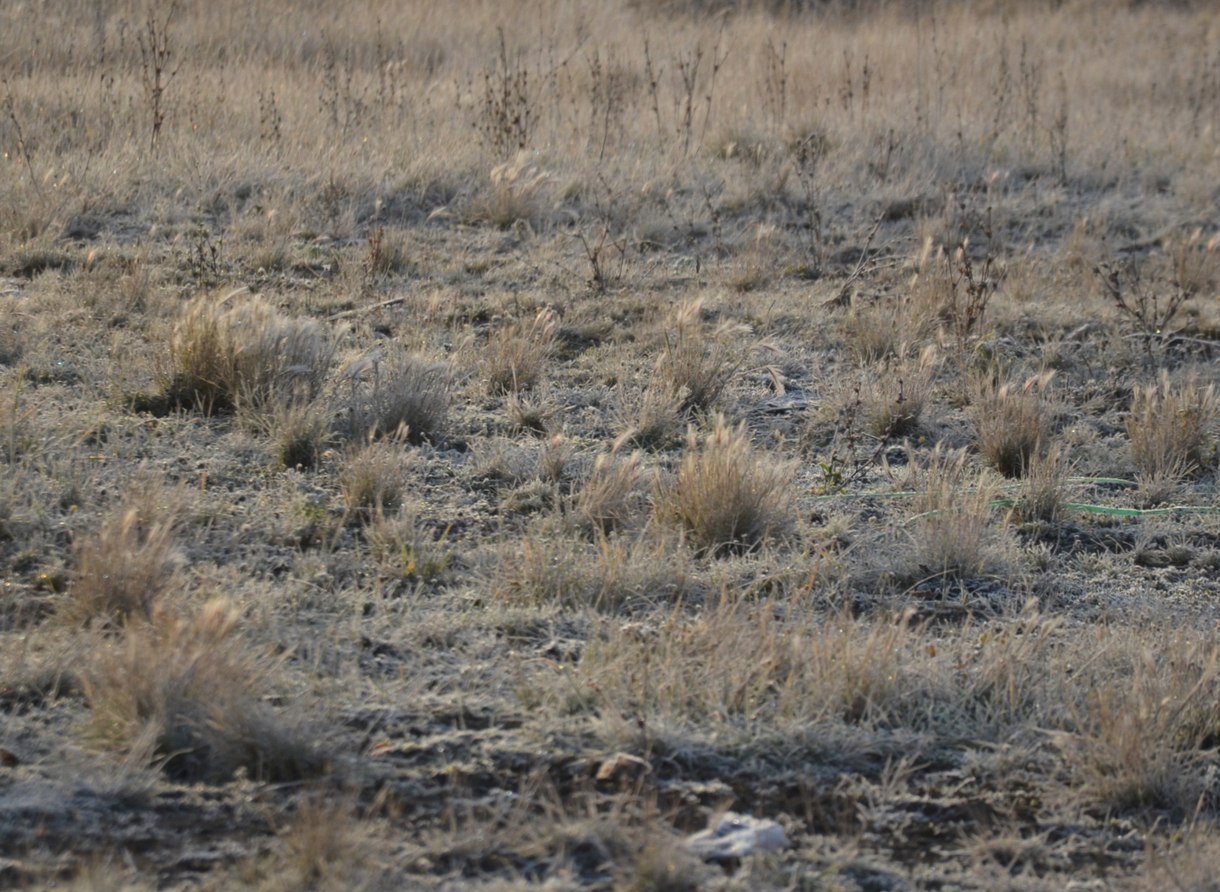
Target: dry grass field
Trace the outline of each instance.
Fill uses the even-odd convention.
[[[1216,497],[1220,419],[1220,22],[1211,3],[1109,0],[805,3],[674,0],[459,0],[455,3],[7,0],[0,12],[0,888],[27,889],[1220,890],[1220,501]],[[732,812],[746,829],[714,846],[706,835]]]

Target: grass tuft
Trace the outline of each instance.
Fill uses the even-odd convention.
[[[917,494],[910,504],[911,516],[904,528],[897,530],[879,548],[876,542],[867,543],[869,550],[863,557],[866,578],[905,587],[931,585],[940,587],[947,583],[1004,573],[1010,567],[1012,555],[1009,541],[995,525],[995,513],[992,504],[997,492],[992,476],[971,471],[966,450],[950,450],[937,445],[924,461],[911,459],[903,486]]]
[[[490,392],[495,395],[515,393],[532,389],[539,382],[547,361],[553,353],[556,345],[557,319],[553,311],[547,308],[538,312],[529,324],[519,322],[500,329],[489,338],[482,365]]]
[[[598,535],[593,542],[571,536],[562,529],[552,529],[544,517],[520,542],[503,550],[497,566],[495,590],[506,601],[534,606],[560,605],[571,608],[591,607],[604,612],[638,610],[671,602],[686,592],[690,585],[682,551],[672,538],[654,533]]]
[[[290,403],[273,407],[268,415],[264,415],[273,441],[275,458],[283,468],[309,470],[316,468],[325,452],[335,438],[332,414],[327,405],[316,401]]]
[[[717,402],[748,359],[750,347],[748,340],[749,327],[728,321],[711,328],[703,319],[703,300],[686,301],[676,311],[665,328],[660,355],[654,368],[650,388],[661,394],[671,395],[678,402],[680,411],[707,410]]]
[[[883,359],[866,369],[859,393],[860,409],[866,429],[871,435],[883,439],[904,438],[918,431],[924,409],[931,396],[933,375],[936,363],[934,348],[927,348],[918,362]]]
[[[979,449],[990,465],[1006,477],[1020,477],[1026,473],[1033,461],[1044,453],[1049,441],[1050,427],[1040,392],[1049,384],[1052,373],[1025,380],[1020,387],[992,382],[983,385],[976,401],[976,421]]]
[[[130,623],[118,639],[102,639],[87,663],[81,682],[91,711],[90,734],[95,741],[111,749],[157,761],[170,776],[185,780],[226,780],[243,768],[254,779],[273,781],[296,780],[318,774],[324,767],[320,754],[299,730],[289,727],[261,701],[262,683],[268,670],[264,663],[247,649],[237,632],[239,613],[227,600],[212,600],[192,619],[177,619],[161,612],[150,622]]]
[[[642,456],[637,453],[625,458],[610,454],[598,455],[592,469],[575,498],[573,508],[579,524],[590,532],[609,533],[628,527],[639,512],[641,499],[640,484],[642,473]]]
[[[189,302],[172,330],[169,348],[170,378],[166,386],[168,397],[182,405],[196,406],[208,414],[247,406],[253,410],[299,398],[312,399],[321,390],[332,359],[332,344],[317,322],[286,318],[260,298],[246,296],[243,288],[219,297],[207,294]]]
[[[351,451],[347,456],[339,477],[340,490],[350,519],[362,524],[368,524],[376,518],[396,511],[401,507],[405,488],[406,466],[409,459],[399,441],[371,441]]]
[[[96,530],[79,538],[75,546],[76,571],[60,611],[60,616],[73,623],[86,623],[93,620],[120,625],[132,619],[151,619],[160,599],[176,585],[178,564],[175,547],[179,522],[177,506],[181,496],[163,486],[147,484],[134,490],[124,502],[103,519]]]
[[[1157,384],[1136,389],[1126,424],[1132,457],[1138,481],[1145,484],[1155,484],[1157,489],[1203,471],[1211,461],[1213,430],[1219,410],[1214,385],[1204,385],[1192,377],[1176,385],[1171,382],[1167,371],[1163,371]]]
[[[445,430],[450,404],[450,384],[448,367],[413,354],[399,353],[388,359],[382,358],[380,348],[373,358],[351,364],[340,376],[351,387],[347,414],[347,435],[354,439],[376,436],[394,437],[418,444],[436,439]]]
[[[658,495],[658,510],[662,517],[670,517],[683,528],[700,551],[712,554],[754,549],[768,541],[786,536],[794,529],[796,517],[791,495],[791,484],[795,471],[794,464],[752,448],[743,424],[733,428],[719,415],[714,418],[712,430],[700,444],[693,428],[688,436],[688,447],[673,484]]]

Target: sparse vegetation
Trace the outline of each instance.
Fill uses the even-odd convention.
[[[1220,65],[1214,7],[1196,0],[744,2],[540,0],[454,5],[371,0],[334,15],[309,3],[95,3],[0,4],[0,850],[0,886],[148,889],[914,889],[1209,888],[1220,843],[1216,634],[1220,231]]]

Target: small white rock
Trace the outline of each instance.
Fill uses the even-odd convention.
[[[727,811],[709,828],[687,837],[686,844],[698,857],[710,861],[725,861],[743,858],[758,852],[774,852],[787,848],[790,844],[782,827],[776,822]]]

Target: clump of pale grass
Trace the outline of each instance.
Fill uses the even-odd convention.
[[[339,475],[340,489],[349,517],[359,523],[368,523],[380,515],[397,511],[401,506],[405,487],[406,469],[409,458],[398,441],[375,440],[358,447],[348,454]]]
[[[13,375],[10,386],[6,386],[0,393],[0,458],[12,465],[34,445],[34,440],[31,422],[37,415],[36,409],[29,405],[24,385],[24,374]]]
[[[619,414],[625,430],[621,437],[643,448],[658,449],[670,446],[680,441],[683,428],[683,394],[671,390],[667,385],[655,381],[641,393],[638,400],[625,404]]]
[[[796,519],[791,490],[795,467],[792,463],[752,448],[743,425],[732,427],[719,415],[714,418],[712,430],[700,444],[693,428],[688,435],[688,445],[674,482],[658,494],[657,513],[673,520],[686,531],[693,543],[704,552],[716,554],[731,550],[750,550],[769,540],[784,537],[794,528]]]
[[[636,453],[624,458],[612,453],[598,456],[591,471],[573,500],[573,513],[579,525],[592,532],[608,533],[628,527],[639,512],[641,499],[640,488],[642,456]]]
[[[45,623],[36,628],[25,631],[0,650],[0,698],[10,710],[16,705],[28,702],[46,702],[62,696],[78,695],[80,691],[79,678],[80,631],[60,625]],[[8,618],[11,623],[13,618],[10,612]]]
[[[516,485],[537,476],[539,469],[539,454],[537,448],[524,446],[513,440],[501,437],[491,437],[471,442],[474,477],[496,485]]]
[[[909,343],[936,331],[948,329],[947,333],[956,335],[959,322],[955,317],[955,297],[960,280],[954,259],[942,244],[938,244],[940,236],[928,234],[921,240],[919,253],[912,259],[915,270],[906,295],[895,312],[901,319],[900,327],[906,333],[904,339]]]
[[[898,617],[839,615],[820,623],[777,620],[773,603],[727,597],[697,613],[646,628],[618,622],[591,636],[571,679],[553,685],[554,694],[565,699],[574,688],[583,692],[580,706],[600,716],[599,733],[609,746],[642,745],[641,734],[670,739],[671,745],[698,745],[698,741],[749,741],[751,746],[773,745],[790,754],[793,744],[841,753],[893,745],[896,728],[937,747],[939,741],[969,739],[1005,740],[1012,729],[1038,724],[1045,706],[1055,651],[1057,624],[1029,611],[1004,634],[972,624],[957,632],[932,635],[908,613]],[[772,734],[759,736],[760,726]]]
[[[433,439],[443,431],[450,407],[450,381],[447,365],[404,352],[385,358],[379,348],[373,355],[349,364],[341,376],[350,386],[350,402],[347,413],[349,437],[393,437],[417,444]]]
[[[482,362],[483,373],[493,394],[507,394],[531,389],[538,383],[547,361],[555,350],[557,319],[552,309],[544,308],[528,323],[518,322],[500,329],[489,338]]]
[[[677,401],[680,411],[707,410],[717,401],[748,359],[751,347],[749,339],[750,329],[740,323],[726,322],[711,328],[702,318],[703,300],[695,299],[683,303],[666,324],[660,353],[653,371],[650,388]]]
[[[1140,811],[1170,812],[1173,820],[1182,820],[1196,811],[1203,797],[1216,793],[1212,773],[1214,739],[1220,731],[1220,701],[1215,690],[1219,664],[1214,644],[1191,632],[1155,633],[1155,645],[1143,631],[1138,641],[1130,637],[1117,641],[1087,673],[1089,685],[1080,684],[1079,698],[1068,705],[1067,730],[1054,736],[1074,777],[1073,795],[1100,813]]]
[[[20,360],[25,347],[22,335],[22,329],[18,322],[19,316],[12,308],[13,301],[7,301],[0,308],[0,366],[13,366]]]
[[[269,667],[249,650],[236,631],[240,613],[225,600],[212,600],[194,617],[184,620],[159,613],[152,621],[128,624],[119,639],[102,639],[90,656],[82,674],[82,685],[91,711],[90,734],[96,742],[135,757],[159,761],[170,775],[185,779],[224,780],[240,769],[260,780],[287,781],[315,775],[323,769],[322,758],[298,729],[290,728],[263,703],[262,692]]]
[[[1015,506],[1017,516],[1025,522],[1055,523],[1062,513],[1065,502],[1065,488],[1069,465],[1064,451],[1059,445],[1052,445],[1044,452],[1032,457],[1021,480]]]
[[[903,358],[907,353],[912,333],[907,331],[899,315],[891,305],[874,304],[866,307],[852,306],[844,321],[844,334],[849,353],[854,361],[862,365],[871,365],[895,358]]]
[[[375,514],[365,532],[373,557],[387,574],[413,582],[432,583],[444,578],[454,559],[454,552],[446,543],[448,530],[443,531],[439,537],[433,535],[420,524],[413,510],[402,509],[397,515]]]
[[[205,295],[190,301],[174,326],[170,338],[168,395],[180,403],[194,405],[209,413],[244,406],[257,410],[269,404],[318,395],[331,362],[333,347],[319,323],[285,317],[259,297],[250,297],[241,289],[222,296]]]
[[[1158,384],[1136,388],[1126,426],[1137,480],[1144,484],[1154,484],[1154,489],[1161,490],[1186,477],[1200,472],[1210,463],[1211,435],[1217,418],[1218,408],[1214,385],[1204,385],[1192,377],[1176,385],[1171,382],[1167,371],[1163,371]]]
[[[271,868],[275,875],[275,883],[258,888],[309,889],[313,890],[364,889],[372,879],[361,874],[368,869],[368,839],[361,834],[362,827],[355,809],[348,803],[330,801],[314,796],[299,805],[290,824],[278,833],[283,846],[281,857]]]
[[[673,830],[657,822],[657,826],[641,828],[642,841],[633,847],[633,854],[629,864],[615,885],[626,892],[689,892],[693,889],[714,887],[720,868],[713,864],[706,864],[692,852],[683,839],[675,835]]]
[[[1033,460],[1044,453],[1049,444],[1050,424],[1041,393],[1049,383],[1053,372],[1027,379],[1021,386],[989,382],[982,385],[976,400],[975,419],[980,451],[992,467],[1008,477],[1019,477],[1025,474]]]
[[[541,200],[544,187],[550,178],[549,174],[533,161],[530,153],[523,150],[517,153],[513,159],[495,166],[490,172],[490,191],[483,197],[475,201],[472,208],[475,221],[490,223],[501,228],[508,228],[519,222],[531,225],[541,217]]]
[[[574,452],[572,444],[561,434],[555,434],[547,438],[539,452],[538,465],[538,478],[542,481],[555,485],[560,483],[568,471]]]
[[[873,436],[884,439],[905,437],[915,432],[918,428],[924,408],[931,396],[936,357],[934,348],[928,347],[917,362],[890,358],[880,360],[865,370],[859,393],[860,411],[866,429]]]
[[[61,616],[74,624],[96,620],[120,625],[132,619],[151,619],[157,602],[177,584],[178,561],[175,548],[179,517],[178,506],[181,496],[163,486],[148,484],[138,487],[91,532],[81,536],[75,544],[75,574],[60,611]]]
[[[1174,284],[1182,293],[1192,296],[1214,289],[1220,277],[1220,234],[1213,235],[1204,242],[1202,229],[1196,228],[1193,232],[1176,242],[1167,242],[1164,247],[1172,269],[1171,277]]]
[[[536,435],[545,435],[552,417],[555,413],[555,407],[547,397],[541,396],[530,398],[515,392],[509,394],[505,401],[505,411],[513,432],[526,432]]]
[[[285,468],[314,469],[335,438],[333,413],[327,401],[302,400],[275,404],[259,412],[243,409],[244,423],[266,433],[272,440],[274,458]]]
[[[882,547],[872,547],[864,557],[867,577],[908,585],[937,581],[962,580],[1003,573],[1010,565],[1012,554],[1011,545],[994,523],[995,483],[990,475],[971,471],[965,450],[949,450],[937,445],[923,463],[912,457],[907,467],[908,478],[904,485],[914,492],[908,520]]]
[[[503,550],[497,566],[495,588],[498,595],[509,602],[538,606],[559,604],[568,607],[593,607],[604,612],[651,606],[671,601],[683,593],[689,584],[681,550],[671,537],[653,534],[631,535],[627,534],[597,535],[592,542],[571,536],[559,525],[549,524],[544,517],[529,533]]]

